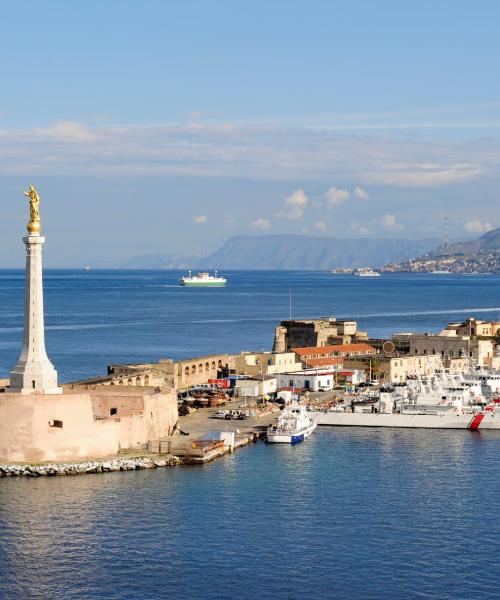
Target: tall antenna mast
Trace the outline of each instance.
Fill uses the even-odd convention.
[[[443,245],[444,253],[447,254],[448,252],[449,245],[448,224],[448,218],[445,214],[444,218],[443,237]]]

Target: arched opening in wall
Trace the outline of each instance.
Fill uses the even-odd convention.
[[[205,365],[205,371],[208,372],[210,368],[209,362],[206,362]]]
[[[114,386],[115,384],[116,383],[112,382],[111,381],[110,386]]]
[[[211,367],[214,371],[216,367],[216,365],[215,361],[212,361],[211,366]]]
[[[132,384],[133,386],[133,382],[131,378],[129,378],[127,382],[127,385],[131,386]]]
[[[185,376],[189,376],[190,372],[190,370],[188,366],[186,366],[185,369]]]
[[[119,380],[118,384],[119,382],[119,385],[123,385],[123,380]]]
[[[109,412],[110,416],[112,416],[117,414],[117,409],[116,407],[112,407]]]
[[[198,366],[198,371],[200,375],[203,373],[203,365],[201,362]]]
[[[136,386],[141,386],[141,381],[140,377],[136,377]]]
[[[149,375],[145,375],[144,378],[144,384],[145,386],[149,386]]]
[[[191,374],[194,375],[196,374],[196,365],[192,365],[191,370]]]

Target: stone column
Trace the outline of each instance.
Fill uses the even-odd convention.
[[[25,298],[24,333],[23,347],[19,358],[10,375],[10,391],[18,391],[22,393],[60,393],[62,389],[57,387],[57,373],[47,355],[45,347],[42,269],[42,247],[46,239],[37,233],[32,233],[22,239],[26,246],[26,275]]]

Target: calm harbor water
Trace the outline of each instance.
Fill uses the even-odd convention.
[[[411,598],[455,599],[498,598],[500,581],[496,560],[500,547],[500,498],[497,479],[500,436],[494,432],[352,429],[322,428],[302,444],[290,448],[256,444],[207,466],[66,478],[0,479],[0,598],[220,599]],[[500,276],[388,276],[373,280],[316,273],[229,273],[230,288],[198,291],[176,287],[177,272],[108,272],[48,271],[45,278],[48,351],[64,381],[103,372],[108,362],[137,361],[224,351],[270,348],[276,322],[288,316],[288,300],[291,287],[294,317],[329,315],[357,318],[361,328],[378,337],[396,330],[437,330],[447,322],[470,314],[498,319]],[[18,356],[21,341],[23,274],[19,271],[0,271],[0,376],[5,376]]]

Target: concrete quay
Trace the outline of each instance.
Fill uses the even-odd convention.
[[[224,410],[241,411],[248,411],[253,415],[243,420],[232,419],[230,420],[213,418],[214,413],[221,409],[209,408],[201,408],[190,414],[179,418],[178,432],[165,441],[169,452],[178,456],[184,464],[204,464],[232,451],[264,438],[267,428],[279,413],[279,406],[270,403],[264,407],[248,407],[244,401],[234,401],[225,405]],[[209,444],[212,436],[216,443]],[[220,438],[217,443],[216,438]]]

